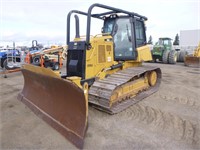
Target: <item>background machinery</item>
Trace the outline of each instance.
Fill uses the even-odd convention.
[[[1,68],[4,68],[5,70],[9,70],[9,71],[18,69],[19,70],[22,64],[26,63],[43,67],[50,68],[53,70],[59,70],[62,66],[62,60],[65,59],[66,50],[66,46],[51,46],[51,48],[45,49],[41,49],[37,46],[34,45],[35,41],[37,43],[36,39],[31,42],[33,43],[32,47],[27,50],[22,51],[22,50],[14,48],[7,48],[0,51],[0,62]]]
[[[167,38],[159,38],[159,40],[155,45],[153,48],[152,53],[153,61],[156,62],[157,58],[160,62],[161,61],[164,63],[175,64],[177,61],[177,51],[175,50],[173,50],[172,45],[172,39],[165,37]]]
[[[26,57],[26,63],[31,64],[38,66],[49,68],[51,68],[53,70],[59,70],[62,66],[62,60],[66,58],[63,58],[63,53],[65,53],[66,47],[58,46],[51,46],[51,48],[46,49],[42,50],[38,50],[34,52],[30,51],[30,53],[29,51]]]
[[[1,68],[4,68],[8,70],[12,70],[17,68],[20,66],[16,63],[19,63],[21,58],[20,59],[21,51],[22,50],[15,48],[15,42],[13,42],[13,46],[12,48],[10,47],[11,48],[8,47],[1,50],[0,51],[0,64]],[[8,65],[9,64],[11,65]],[[18,65],[15,65],[16,64]]]
[[[32,47],[28,48],[29,52],[35,53],[33,52],[41,51],[43,47],[40,43],[39,45],[37,40],[32,40]]]
[[[185,57],[185,61],[184,62],[186,66],[199,67],[200,67],[200,41],[199,44],[197,48],[195,50],[193,55],[189,55]]]
[[[43,119],[63,135],[70,141],[79,148],[83,148],[84,138],[88,123],[88,102],[97,109],[102,110],[111,114],[117,113],[121,111],[157,91],[161,80],[161,72],[160,68],[149,66],[143,66],[141,62],[152,60],[150,49],[146,42],[145,22],[147,18],[138,14],[124,10],[100,4],[92,4],[89,8],[87,13],[81,11],[73,10],[68,13],[67,20],[67,40],[66,44],[68,45],[66,69],[67,71],[66,75],[60,76],[49,69],[30,65],[24,65],[22,71],[25,80],[23,89],[18,98]],[[95,36],[90,36],[91,18],[99,19],[103,21],[102,33]],[[79,36],[79,19],[78,15],[82,15],[87,17],[87,21],[86,36]],[[76,36],[74,40],[70,42],[70,23],[71,15],[75,13],[76,31]],[[92,13],[94,7],[102,8],[107,11],[98,14]]]

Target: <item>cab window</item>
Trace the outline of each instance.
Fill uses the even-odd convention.
[[[116,20],[116,23],[114,28],[117,28],[113,30],[115,31],[115,32],[113,36],[114,38],[114,45],[115,49],[114,53],[115,57],[115,60],[131,60],[135,59],[135,53],[133,49],[133,41],[135,41],[131,39],[131,26],[130,19],[128,18],[121,18]]]
[[[135,24],[135,28],[136,40],[136,47],[139,47],[146,44],[146,38],[145,31],[144,22],[142,21],[136,20]]]

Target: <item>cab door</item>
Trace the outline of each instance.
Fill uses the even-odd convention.
[[[135,42],[134,33],[133,22],[133,18],[128,17],[125,17],[121,18],[117,18],[115,23],[113,31],[114,47],[114,57],[116,61],[123,60],[135,60],[137,56],[136,53]]]

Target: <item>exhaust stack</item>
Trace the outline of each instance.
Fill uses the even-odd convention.
[[[75,19],[76,30],[76,34],[75,38],[80,38],[79,24],[79,17],[76,15],[74,15]]]

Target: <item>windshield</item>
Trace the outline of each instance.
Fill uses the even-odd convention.
[[[159,41],[155,44],[158,45],[170,45],[171,43],[171,41],[167,39],[159,39]]]

